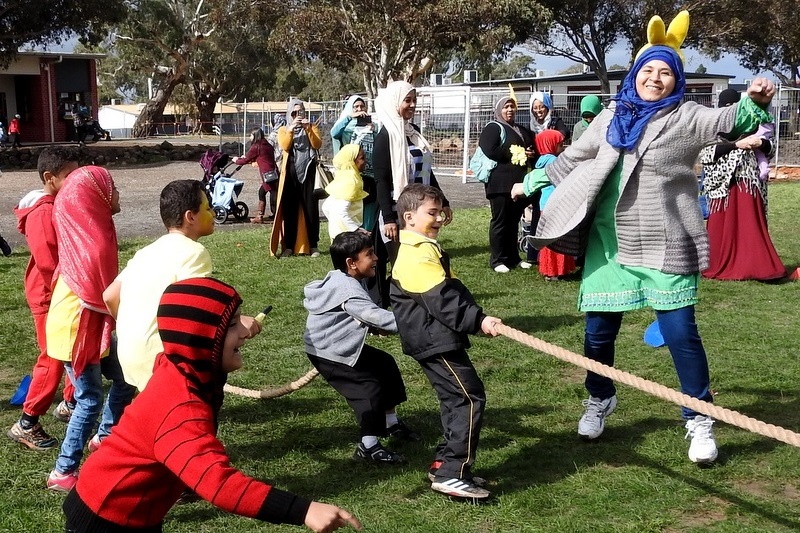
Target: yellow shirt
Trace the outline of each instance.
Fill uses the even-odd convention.
[[[162,295],[168,285],[189,278],[210,276],[212,268],[210,256],[203,245],[179,233],[169,233],[138,251],[117,278],[120,283],[120,297],[116,328],[118,343],[118,356],[125,380],[142,391],[152,375],[155,358],[163,349],[157,326],[157,310]]]
[[[426,292],[445,280],[446,276],[441,260],[443,256],[441,248],[437,241],[415,232],[408,230],[400,230],[399,239],[400,245],[396,261],[392,270],[392,276],[406,292],[420,294]],[[456,277],[451,268],[449,277],[454,278]]]
[[[48,356],[66,362],[72,362],[72,355],[77,336],[80,319],[83,309],[80,298],[69,288],[62,278],[58,278],[53,291],[51,303],[46,322],[46,339]],[[109,348],[100,354],[101,359],[109,354]]]

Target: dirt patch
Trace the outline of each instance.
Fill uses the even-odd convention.
[[[695,512],[687,512],[684,516],[676,517],[677,523],[675,526],[664,529],[664,533],[677,533],[686,531],[689,529],[701,529],[710,528],[713,524],[727,520],[726,511],[731,505],[731,503],[720,498],[712,496],[706,498],[702,498],[697,501],[699,511]]]
[[[800,181],[800,167],[780,167],[776,168],[772,168],[770,172],[770,180],[776,180],[781,181],[785,180],[790,181]]]
[[[164,229],[160,219],[158,203],[161,190],[169,181],[177,179],[200,179],[203,174],[198,162],[172,162],[163,164],[109,169],[120,192],[122,212],[114,217],[119,239],[138,237],[155,237],[161,235]],[[31,190],[41,188],[41,182],[36,171],[6,171],[0,178],[0,232],[14,247],[24,245],[24,237],[16,231],[16,219],[12,211],[21,198]],[[487,206],[488,202],[485,198],[483,185],[479,183],[462,184],[459,176],[436,176],[446,195],[455,209],[461,208]],[[255,211],[258,199],[257,195],[260,179],[256,169],[246,166],[234,176],[245,182],[241,199],[249,205],[251,212]],[[217,226],[217,230],[234,230],[252,226],[248,223],[228,223]]]

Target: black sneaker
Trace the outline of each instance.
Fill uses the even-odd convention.
[[[417,442],[423,438],[420,433],[410,428],[401,421],[398,422],[386,429],[388,437],[398,440]]]
[[[361,442],[353,453],[353,460],[371,462],[382,464],[393,464],[397,465],[406,463],[406,458],[399,454],[386,449],[379,443],[370,448],[366,448]]]
[[[174,503],[177,505],[184,505],[196,502],[202,500],[200,496],[192,490],[187,487],[181,494],[177,501]]]
[[[10,246],[6,240],[1,236],[0,237],[0,251],[2,251],[3,255],[7,257],[11,255],[12,254],[12,250]]]
[[[478,500],[486,499],[490,497],[491,493],[484,488],[480,487],[471,479],[448,478],[441,476],[437,476],[431,485],[431,489],[435,491],[450,496]]]

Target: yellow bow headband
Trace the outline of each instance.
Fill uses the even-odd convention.
[[[659,16],[653,16],[648,23],[647,32],[648,43],[643,46],[637,53],[636,58],[638,58],[644,51],[653,46],[658,45],[666,46],[672,48],[678,55],[684,64],[685,60],[680,48],[687,35],[689,24],[689,11],[683,10],[675,17],[666,29],[664,22]]]

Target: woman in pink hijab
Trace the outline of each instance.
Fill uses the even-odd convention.
[[[108,171],[98,166],[86,166],[77,169],[68,176],[54,203],[53,222],[59,246],[59,264],[46,331],[49,355],[64,362],[68,374],[75,387],[76,407],[70,420],[55,468],[48,477],[47,488],[68,492],[75,484],[84,446],[89,439],[101,410],[103,393],[101,375],[113,380],[100,427],[89,448],[99,445],[100,439],[107,434],[133,396],[134,388],[124,382],[115,351],[111,349],[111,334],[115,324],[102,299],[102,292],[118,275],[118,257],[116,232],[112,216],[120,211],[119,194]]]

